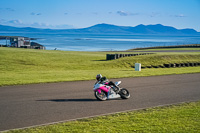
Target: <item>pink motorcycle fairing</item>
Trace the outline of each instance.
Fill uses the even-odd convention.
[[[101,90],[107,93],[110,89],[112,87],[100,84],[96,84],[94,88],[94,91],[99,91],[97,92],[101,93]]]

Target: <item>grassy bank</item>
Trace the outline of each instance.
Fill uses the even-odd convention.
[[[98,132],[108,132],[112,133],[121,132],[140,132],[144,133],[155,132],[164,132],[168,133],[171,132],[192,133],[196,133],[200,131],[200,102],[191,102],[193,103],[188,103],[163,107],[159,107],[130,112],[124,113],[120,113],[112,115],[98,117],[85,119],[69,122],[58,124],[27,129],[21,130],[13,130],[8,133],[27,133],[25,132],[34,133],[44,133],[49,132],[47,133],[74,132],[83,132],[87,133]]]
[[[186,53],[160,53],[149,55],[145,55],[133,57],[127,57],[121,58],[116,60],[106,61],[106,52],[83,52],[61,51],[38,50],[28,49],[6,48],[0,48],[0,86],[11,85],[26,84],[35,83],[54,82],[67,81],[84,80],[88,80],[95,79],[96,74],[100,73],[110,78],[130,77],[145,76],[163,75],[170,74],[198,73],[200,72],[200,67],[194,67],[172,68],[160,68],[156,69],[154,68],[148,69],[144,69],[140,72],[135,72],[133,67],[135,63],[141,63],[143,67],[151,65],[162,65],[165,63],[171,63],[200,62],[200,52]]]
[[[130,49],[127,51],[157,51],[160,50],[158,51],[167,50],[171,50],[169,51],[173,50],[171,51],[176,50],[184,50],[182,51],[187,50],[200,50],[200,44],[189,44],[185,45],[179,45],[165,46],[158,46],[152,47],[140,48]]]
[[[152,49],[154,48],[150,49],[152,48],[148,49],[134,50],[133,49],[128,51],[165,51],[163,50],[172,51],[176,51],[181,50],[183,51],[186,50],[184,51],[188,50],[186,51],[191,50],[200,50],[200,48],[162,48]]]

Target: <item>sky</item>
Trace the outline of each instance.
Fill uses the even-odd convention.
[[[104,23],[117,25],[122,26],[136,26],[140,24],[148,25],[151,24],[161,24],[167,26],[172,26],[178,29],[192,28],[200,32],[200,0],[0,0],[0,25],[6,25],[20,27],[50,28],[55,29],[82,28],[90,27],[96,24]]]

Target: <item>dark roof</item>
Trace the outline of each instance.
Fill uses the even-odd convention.
[[[40,44],[35,42],[31,42],[31,46],[40,46],[44,47],[44,46]]]

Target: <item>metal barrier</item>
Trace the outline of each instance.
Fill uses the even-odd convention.
[[[124,57],[137,56],[141,55],[145,55],[154,54],[152,53],[141,53],[137,54],[107,54],[106,56],[106,60],[113,60],[118,59]]]

